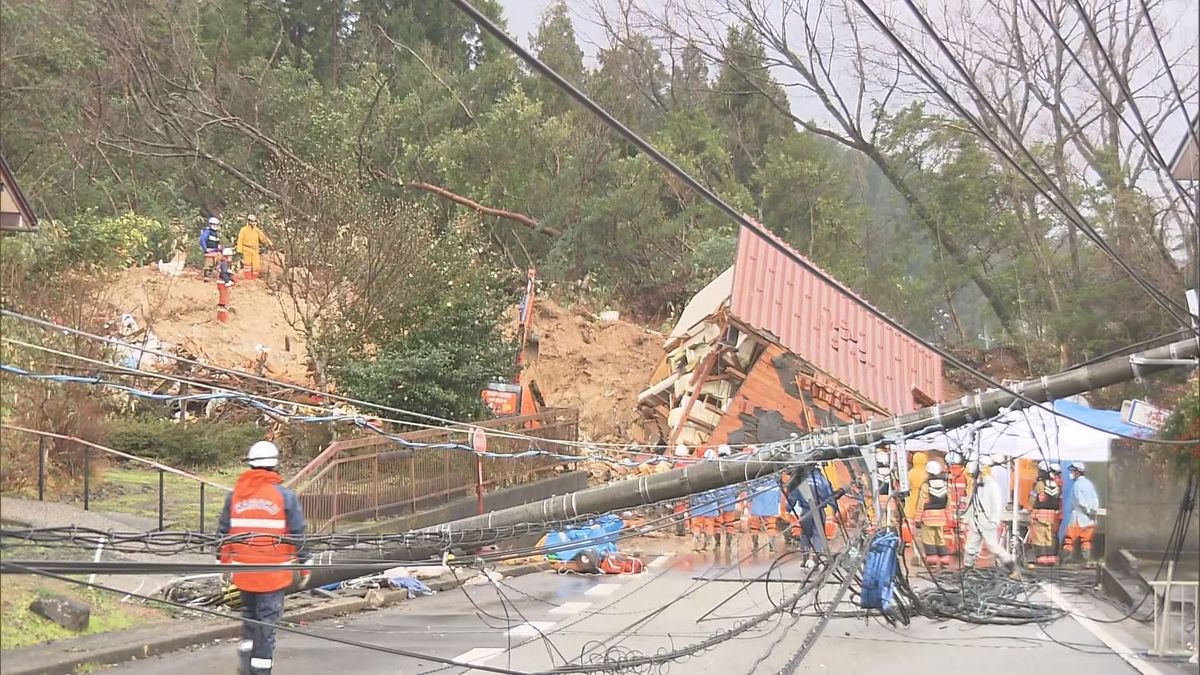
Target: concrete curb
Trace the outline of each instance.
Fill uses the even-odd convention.
[[[168,653],[189,647],[231,639],[240,635],[241,623],[233,620],[200,619],[178,626],[152,626],[115,633],[102,633],[48,644],[32,646],[1,653],[3,675],[70,675],[83,665],[108,666]],[[397,605],[407,599],[407,590],[382,591],[382,603],[375,605],[360,597],[341,598],[298,609],[284,615],[284,621],[302,624],[361,611]],[[520,576],[552,569],[547,562],[536,562],[498,569],[506,577]],[[461,581],[443,578],[428,584],[431,589],[440,592],[458,587]],[[460,573],[461,580],[465,581],[471,577]]]

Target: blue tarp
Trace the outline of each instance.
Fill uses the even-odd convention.
[[[546,547],[556,551],[547,555],[548,560],[569,561],[586,550],[594,549],[600,559],[617,552],[616,537],[624,526],[623,520],[614,515],[605,515],[581,527],[549,533],[546,538]],[[558,546],[575,545],[568,548],[559,549]]]
[[[1079,422],[1115,434],[1148,438],[1153,435],[1152,430],[1123,422],[1119,411],[1096,409],[1067,400],[1055,400],[1053,406],[1055,411]]]

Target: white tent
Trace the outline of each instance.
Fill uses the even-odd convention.
[[[969,459],[985,454],[1003,453],[1009,457],[1055,461],[1066,459],[1088,462],[1107,462],[1109,458],[1109,442],[1118,436],[1088,426],[1069,418],[1058,415],[1043,407],[1034,407],[1025,410],[1010,412],[982,426],[973,426],[935,433],[909,440],[905,443],[906,450],[931,450],[940,451],[957,450]]]

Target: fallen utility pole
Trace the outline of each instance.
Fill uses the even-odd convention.
[[[955,402],[935,405],[889,419],[820,430],[801,438],[762,445],[758,452],[727,461],[704,461],[682,468],[576,492],[422,529],[417,532],[433,532],[505,527],[529,523],[565,520],[676,499],[736,483],[748,481],[777,471],[782,465],[858,457],[862,447],[893,437],[906,437],[935,426],[947,430],[998,415],[1001,411],[1023,405],[1020,397],[1041,403],[1132,380],[1175,367],[1165,360],[1196,359],[1200,350],[1200,340],[1192,338],[1131,355],[1111,358],[1094,364],[1024,382],[1010,388],[1016,395],[996,388],[966,396]]]

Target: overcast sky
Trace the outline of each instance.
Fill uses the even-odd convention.
[[[1164,13],[1178,19],[1173,31],[1166,41],[1169,45],[1187,45],[1195,55],[1200,32],[1200,0],[1166,0]],[[529,35],[535,32],[544,10],[556,0],[499,0],[505,11],[509,32],[524,45],[529,46]],[[592,0],[567,0],[567,4],[577,36],[589,66],[595,67],[595,55],[600,43],[605,41],[603,31],[590,21]],[[1166,123],[1156,139],[1168,159],[1174,152],[1186,132],[1181,115],[1177,120]],[[793,111],[804,117],[824,117],[824,111],[819,104],[794,95],[795,91],[788,91]],[[1189,64],[1191,78],[1197,78],[1197,63],[1194,57]],[[652,0],[644,0],[647,5],[661,4]],[[949,4],[965,0],[943,0]],[[1194,103],[1189,112],[1197,115]],[[1189,75],[1185,74],[1177,77],[1185,80]],[[934,0],[933,5],[942,0]]]

